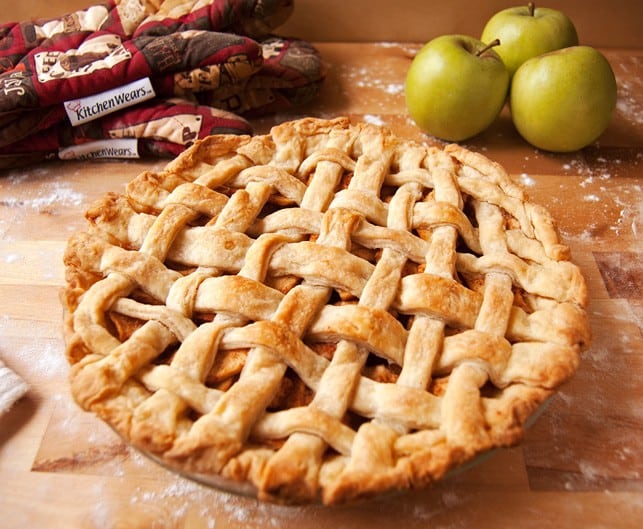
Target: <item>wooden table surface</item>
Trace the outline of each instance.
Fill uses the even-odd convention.
[[[575,377],[560,390],[519,447],[501,451],[478,466],[429,489],[357,505],[336,508],[272,506],[204,487],[171,473],[129,448],[107,427],[75,406],[69,395],[61,329],[62,310],[57,297],[63,282],[62,252],[69,234],[84,227],[83,211],[106,191],[123,191],[124,184],[144,169],[160,169],[166,161],[54,162],[0,173],[0,358],[30,384],[29,394],[0,419],[0,526],[7,528],[260,528],[378,527],[433,528],[481,527],[510,528],[640,527],[643,517],[643,354],[641,330],[643,321],[642,225],[643,123],[643,50],[605,49],[618,79],[619,97],[613,121],[598,145],[577,153],[556,156],[540,152],[524,143],[513,130],[507,111],[490,130],[465,145],[502,163],[535,201],[547,207],[557,219],[560,232],[587,279],[591,295],[589,311],[594,339]],[[432,144],[406,116],[402,83],[416,45],[392,43],[356,44],[318,43],[329,75],[318,100],[294,114],[285,114],[254,122],[257,133],[282,120],[307,115],[326,117],[341,115],[386,125],[399,134]]]

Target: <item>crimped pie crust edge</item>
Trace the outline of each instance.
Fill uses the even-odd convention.
[[[431,149],[369,124],[307,118],[275,126],[267,136],[216,136],[198,142],[159,173],[145,172],[129,184],[125,195],[109,194],[86,212],[90,227],[70,239],[65,255],[67,285],[62,295],[72,392],[79,405],[101,417],[137,447],[179,471],[252,483],[261,499],[288,502],[319,501],[330,504],[428,484],[485,451],[521,441],[526,420],[576,370],[581,350],[589,343],[586,283],[557,235],[554,221],[545,209],[532,203],[498,164],[456,145]],[[157,360],[169,349],[186,343],[213,351],[252,348],[252,360],[239,377],[244,383],[235,391],[208,388],[202,378],[212,360],[177,354],[167,363]],[[292,370],[313,389],[313,401],[289,410],[264,411],[286,369]],[[397,383],[374,381],[361,373],[365,362],[373,354],[399,367]],[[123,342],[116,338],[109,311],[146,323]],[[317,341],[342,343],[332,360],[319,357],[298,338],[308,333]],[[261,282],[268,275],[289,276],[297,272],[303,277],[296,288],[284,294]],[[352,246],[374,246],[383,237],[377,262],[370,263],[350,252]],[[194,324],[192,315],[220,307],[220,321]],[[365,415],[356,431],[344,420],[346,404]],[[390,313],[412,314],[417,329],[406,329]],[[403,275],[404,262],[423,261],[424,271]],[[339,291],[351,301],[325,306],[325,299]],[[275,214],[256,219],[271,195]],[[399,274],[397,287],[386,284],[387,274]],[[346,172],[352,175],[344,190],[337,187]],[[289,439],[279,446],[265,441],[276,436]],[[126,299],[133,290],[145,292],[137,299]],[[337,179],[329,193],[327,179]],[[386,187],[386,201],[378,198]]]

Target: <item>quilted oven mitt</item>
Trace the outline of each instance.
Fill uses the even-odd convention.
[[[89,35],[98,32],[110,33],[126,40],[142,35],[157,36],[192,29],[196,29],[241,34],[257,39],[267,35],[289,17],[294,7],[292,0],[107,0],[96,5],[65,15],[58,19],[51,19],[0,24],[0,72],[14,68],[30,50],[40,47],[54,51],[62,51],[78,48]]]
[[[236,115],[210,106],[200,105],[178,98],[146,102],[73,127],[66,121],[59,122],[35,135],[23,139],[5,147],[0,147],[0,168],[14,167],[55,159],[139,158],[143,156],[166,157],[175,157],[198,138],[213,134],[252,134],[252,128],[248,122]]]
[[[5,25],[0,31],[0,64],[15,64],[0,74],[0,168],[54,157],[59,149],[69,158],[73,152],[66,148],[100,139],[128,138],[137,140],[138,154],[161,156],[175,155],[199,137],[218,132],[246,134],[251,132],[248,122],[239,115],[254,116],[285,109],[313,98],[325,76],[318,53],[309,43],[295,39],[285,39],[268,35],[271,26],[282,23],[293,5],[283,0],[265,1],[203,0],[199,2],[166,1],[154,12],[138,19],[138,25],[131,23],[132,16],[124,17],[124,6],[131,4],[130,0],[110,3],[109,15],[99,22],[94,6],[68,16],[70,22],[62,26],[59,21],[28,25]],[[141,109],[138,102],[133,107],[100,113],[102,104],[82,99],[113,88],[120,91],[120,99],[142,92],[150,99]],[[179,112],[183,117],[192,112],[191,122],[204,125],[184,135],[171,134],[168,126],[158,127],[159,122],[174,123]],[[19,38],[19,27],[30,27],[31,39]],[[259,40],[238,33],[213,31],[219,28],[246,32]],[[106,157],[115,157],[116,151],[98,148]],[[34,30],[34,26],[49,28],[47,32]],[[148,117],[152,126],[144,126]]]

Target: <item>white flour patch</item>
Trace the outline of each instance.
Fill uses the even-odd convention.
[[[10,331],[18,324],[15,319],[3,314],[0,318],[0,351],[12,360],[13,364],[20,367],[22,373],[26,373],[39,379],[54,379],[59,376],[66,376],[69,366],[63,350],[63,346],[59,340],[53,340],[45,338],[31,340],[27,338],[19,340],[12,340],[10,349],[3,345],[2,337],[11,335]]]
[[[17,196],[4,199],[2,205],[10,207],[20,207],[29,208],[37,211],[41,211],[49,209],[54,206],[78,206],[82,204],[85,198],[85,195],[76,191],[67,183],[52,182],[43,185],[35,196],[22,198]]]
[[[367,114],[363,116],[363,120],[368,123],[379,126],[385,125],[383,119],[379,116],[371,114]]]
[[[391,95],[403,93],[404,89],[404,84],[400,83],[390,83],[384,87],[384,90],[389,94],[393,94]]]
[[[42,377],[49,379],[53,379],[60,375],[65,375],[69,367],[60,343],[47,340],[35,340],[32,342],[27,342],[17,349],[13,351],[13,355],[19,358],[26,364],[31,366],[30,373]]]
[[[536,185],[536,181],[528,174],[527,173],[523,173],[521,174],[520,175],[520,181],[524,187],[533,187]]]
[[[630,81],[621,81],[618,82],[616,111],[621,117],[627,121],[637,125],[643,124],[643,110],[636,97],[634,97],[633,92],[639,90],[641,86],[633,86]]]
[[[383,66],[379,71],[373,71],[373,68],[359,67],[351,65],[341,65],[339,69],[341,76],[346,79],[351,85],[359,88],[380,90],[391,96],[401,96],[404,91],[404,83],[400,82],[399,79],[392,77],[389,69]]]
[[[278,528],[283,526],[286,519],[290,525],[294,520],[307,517],[313,514],[305,508],[297,509],[259,502],[253,499],[218,491],[178,476],[160,489],[151,484],[151,488],[136,487],[130,499],[131,506],[163,506],[163,521],[171,527],[178,526],[180,521],[198,517],[200,527],[211,529],[217,527],[219,522],[249,529],[262,529],[270,527]]]
[[[579,234],[577,235],[567,230],[561,229],[559,230],[563,238],[569,240],[576,240],[589,242],[594,240],[597,227],[596,223],[591,223]]]
[[[579,469],[584,479],[589,482],[592,482],[596,480],[601,477],[601,470],[589,461],[579,461]]]

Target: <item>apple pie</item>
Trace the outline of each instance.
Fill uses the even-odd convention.
[[[336,119],[306,118],[274,126],[268,134],[253,136],[218,135],[199,141],[158,172],[145,171],[128,184],[123,194],[109,193],[87,211],[88,228],[70,238],[65,252],[66,286],[62,294],[71,391],[79,405],[107,422],[133,446],[175,470],[206,482],[219,479],[267,501],[337,503],[430,484],[484,452],[520,442],[528,418],[577,369],[580,353],[589,342],[586,282],[558,235],[551,214],[532,202],[497,163],[455,144],[437,148],[406,140],[379,126]]]

